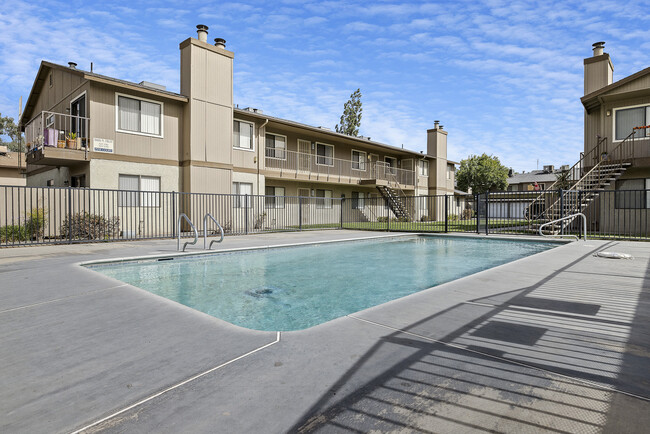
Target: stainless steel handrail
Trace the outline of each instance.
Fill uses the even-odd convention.
[[[540,225],[539,230],[539,235],[543,237],[548,235],[542,234],[542,229],[546,226],[566,220],[573,219],[579,216],[583,218],[583,231],[584,241],[588,240],[587,239],[587,221],[586,216],[582,213],[577,213],[558,219]],[[573,235],[558,234],[556,235],[549,235],[547,236],[574,237],[579,241],[579,236]]]
[[[224,232],[222,227],[214,217],[208,212],[204,217],[203,221],[204,243],[204,249],[210,250],[213,243],[219,243],[223,241],[224,237]],[[206,246],[207,242],[207,221],[208,217],[216,224],[220,231],[221,236],[219,240],[212,240],[207,248]]]
[[[194,233],[194,240],[191,242],[185,242],[182,251],[184,252],[187,245],[190,244],[195,245],[198,240],[198,232],[193,224],[187,215],[182,212],[179,216],[177,223],[177,250],[181,250],[180,248],[181,234],[181,225],[182,219],[186,220],[192,228]]]

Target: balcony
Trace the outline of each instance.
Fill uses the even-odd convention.
[[[265,148],[265,164],[268,177],[309,181],[329,182],[343,184],[358,184],[372,186],[393,186],[398,185],[404,189],[414,189],[415,179],[415,171],[396,168],[382,162],[358,161],[346,160],[325,156],[298,152],[275,148]]]
[[[26,160],[28,164],[64,166],[83,162],[89,159],[88,151],[89,143],[89,125],[90,119],[85,117],[59,113],[43,111],[30,121],[25,127],[25,135],[27,151]]]

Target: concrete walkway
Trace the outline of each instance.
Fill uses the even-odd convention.
[[[565,245],[302,331],[275,333],[243,329],[78,266],[81,261],[175,253],[175,242],[164,241],[0,249],[0,432],[72,432],[78,430],[116,432],[394,432],[647,432],[650,421],[650,244],[592,241]],[[376,236],[385,234],[337,230],[230,237],[218,248],[237,248]],[[593,257],[594,252],[604,249],[633,254],[635,260],[611,260]]]

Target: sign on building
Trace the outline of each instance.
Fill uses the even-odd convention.
[[[110,153],[114,153],[114,141],[110,139],[93,138],[93,151],[96,152]]]

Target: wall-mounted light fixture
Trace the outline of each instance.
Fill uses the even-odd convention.
[[[606,115],[607,117],[611,116],[611,111],[609,110],[606,111]]]

